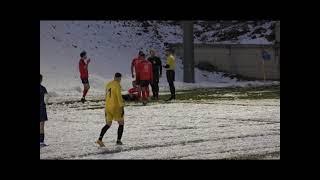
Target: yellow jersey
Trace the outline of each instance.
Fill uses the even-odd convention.
[[[169,55],[167,58],[167,60],[166,64],[170,66],[166,69],[169,70],[175,70],[175,64],[176,66],[175,61],[175,57],[173,55]]]
[[[110,82],[106,85],[106,106],[105,104],[106,110],[111,111],[115,111],[119,109],[119,108],[124,106],[123,97],[122,99],[121,91],[121,87],[119,82],[115,80],[114,80]]]

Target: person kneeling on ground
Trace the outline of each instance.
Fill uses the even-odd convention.
[[[137,81],[132,81],[132,86],[133,86],[132,88],[128,90],[128,94],[122,95],[123,99],[126,101],[139,101],[139,88],[136,82]]]

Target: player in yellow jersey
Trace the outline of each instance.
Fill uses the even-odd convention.
[[[167,49],[165,53],[166,53],[167,59],[166,65],[163,67],[166,68],[166,72],[167,80],[169,84],[171,96],[167,101],[174,100],[176,99],[175,94],[175,88],[174,84],[175,78],[175,65],[176,67],[175,57],[173,55],[173,50],[171,49]]]
[[[106,95],[105,114],[106,124],[101,130],[101,132],[99,138],[96,142],[100,147],[104,147],[105,146],[102,140],[103,137],[106,132],[111,126],[113,120],[118,122],[119,125],[118,130],[118,135],[116,144],[118,145],[122,145],[121,138],[123,133],[124,125],[124,104],[123,99],[121,93],[121,88],[120,84],[121,80],[121,75],[120,73],[116,73],[114,77],[114,80],[110,82],[106,85]]]

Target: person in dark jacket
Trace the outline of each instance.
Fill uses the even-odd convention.
[[[46,146],[46,144],[44,142],[44,129],[45,121],[47,121],[48,120],[46,108],[46,104],[48,103],[48,94],[47,89],[43,86],[41,85],[43,76],[40,73],[40,147]]]
[[[151,84],[153,95],[152,99],[159,99],[159,79],[162,75],[162,65],[161,61],[159,57],[155,55],[155,51],[154,50],[150,50],[150,57],[147,59],[152,63],[153,73],[153,82],[152,80]]]

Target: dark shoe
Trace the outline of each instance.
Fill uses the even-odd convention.
[[[86,101],[84,97],[82,99],[81,97],[81,102],[84,103]]]
[[[170,98],[165,101],[171,101],[173,99],[172,95]]]
[[[40,148],[43,147],[47,146],[48,145],[43,142],[40,142]]]
[[[119,140],[117,140],[116,145],[123,145],[123,143]]]

